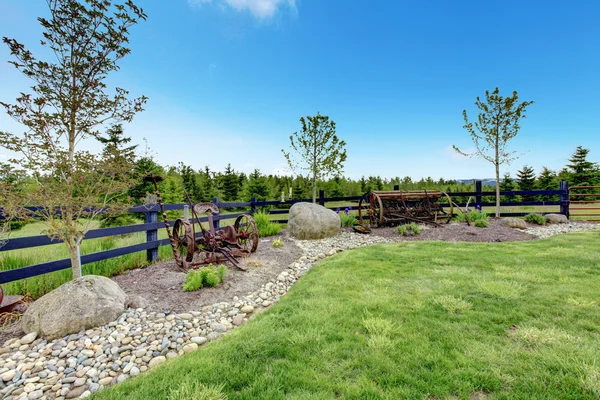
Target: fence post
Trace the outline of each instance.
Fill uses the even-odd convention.
[[[399,185],[397,184],[396,183],[393,187],[394,192],[395,191],[398,191],[399,189]]]
[[[157,206],[154,206],[153,211],[146,211],[146,223],[158,223],[158,212],[156,209]],[[158,261],[158,247],[147,249],[147,261],[151,263]],[[147,243],[148,242],[158,241],[158,229],[150,229],[152,230],[147,230],[146,239]]]
[[[569,219],[570,218],[569,205],[569,186],[567,181],[561,181],[560,184],[560,189],[562,192],[560,195],[560,213],[564,215]]]
[[[220,228],[220,214],[213,216],[213,225],[215,230],[221,229]],[[212,202],[214,204],[218,207],[219,207],[219,200],[217,197],[213,197]]]
[[[251,215],[254,215],[256,213],[257,209],[256,204],[257,200],[256,197],[252,197],[251,200]]]
[[[475,199],[475,207],[481,209],[482,199],[482,194],[481,196],[482,190],[482,181],[478,180],[476,181],[475,182],[475,190],[476,194]]]
[[[319,198],[318,203],[322,206],[326,205],[325,204],[325,191],[321,189],[320,191],[319,189]]]

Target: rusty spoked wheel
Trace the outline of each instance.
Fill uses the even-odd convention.
[[[252,253],[256,251],[258,244],[259,239],[258,230],[255,222],[251,215],[247,214],[243,214],[236,219],[234,224],[234,228],[236,232],[237,236],[237,243],[241,246],[242,250]]]
[[[370,221],[370,228],[376,228],[383,225],[383,207],[381,199],[376,193],[371,193],[370,198],[370,206],[368,210],[368,213]]]
[[[195,246],[195,241],[193,235],[192,227],[186,219],[179,218],[174,222],[173,233],[173,238],[175,242],[175,245],[180,255],[184,258],[186,262],[192,262],[194,256]]]

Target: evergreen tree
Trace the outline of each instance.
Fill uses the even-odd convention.
[[[224,199],[226,201],[232,202],[237,200],[240,189],[240,181],[239,177],[235,171],[231,166],[229,163],[221,177],[221,189],[223,193]]]
[[[529,166],[525,165],[522,169],[517,172],[517,177],[519,180],[519,190],[525,191],[528,190],[533,190],[535,187],[536,176],[533,168]],[[522,195],[522,201],[528,202],[530,201],[534,201],[535,197],[534,195]]]
[[[510,175],[510,173],[506,172],[508,173],[505,173],[502,180],[500,184],[500,190],[501,192],[512,191],[516,188],[516,184],[514,180]],[[518,201],[518,200],[515,195],[510,197],[508,196],[501,196],[501,202],[504,203],[514,201]]]
[[[201,173],[203,193],[202,202],[212,202],[213,197],[217,197],[216,195],[215,184],[213,174],[210,170],[208,164]]]
[[[537,179],[535,187],[539,190],[559,190],[559,184],[557,176],[555,172],[551,170],[544,166]],[[554,195],[541,195],[537,196],[537,201],[558,201],[558,196]]]
[[[572,186],[590,186],[597,185],[599,180],[599,172],[597,164],[587,160],[587,157],[590,151],[589,149],[586,149],[581,146],[578,146],[572,156],[569,160],[569,164],[566,165],[567,169],[569,185]]]
[[[204,195],[201,187],[197,180],[196,172],[189,166],[179,162],[179,172],[182,178],[184,188],[193,203],[201,202]],[[187,199],[184,194],[182,201],[187,202]]]
[[[245,196],[247,201],[254,197],[258,201],[264,201],[268,200],[269,194],[269,189],[266,178],[262,175],[258,169],[256,169],[248,176],[248,183]]]
[[[298,175],[294,180],[292,194],[293,199],[298,200],[305,200],[310,197],[310,185],[308,181],[304,176]]]

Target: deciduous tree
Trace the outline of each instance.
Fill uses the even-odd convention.
[[[25,127],[25,132],[18,134],[0,131],[0,145],[15,155],[10,161],[14,168],[26,171],[35,179],[35,186],[27,191],[13,191],[4,185],[5,213],[13,217],[34,216],[45,221],[48,237],[62,239],[68,248],[74,277],[81,276],[80,245],[94,218],[102,212],[120,209],[124,206],[116,200],[127,190],[129,182],[124,178],[131,169],[129,163],[114,163],[116,155],[107,146],[104,153],[96,154],[78,147],[82,140],[99,138],[101,130],[111,123],[130,122],[136,113],[142,110],[147,97],[128,99],[129,92],[122,88],[109,89],[107,79],[109,75],[119,69],[118,61],[131,52],[127,46],[130,28],[146,18],[146,14],[130,0],[118,5],[109,0],[47,0],[51,17],[38,19],[43,29],[42,46],[50,50],[53,58],[47,61],[36,58],[33,53],[15,39],[3,38],[15,60],[11,62],[23,75],[33,81],[32,93],[22,93],[13,104],[0,102],[7,114]],[[36,206],[35,212],[26,213],[23,206]]]
[[[516,91],[509,97],[504,97],[499,94],[499,87],[492,92],[486,91],[485,103],[478,96],[474,105],[481,111],[476,122],[469,122],[467,111],[463,109],[463,117],[466,124],[462,127],[468,131],[475,146],[475,151],[471,153],[462,152],[458,147],[452,146],[459,154],[470,157],[479,157],[493,164],[495,168],[496,188],[496,217],[500,217],[500,165],[509,163],[517,158],[516,152],[507,150],[508,142],[516,136],[520,128],[519,122],[521,118],[525,118],[526,108],[535,102],[531,101],[520,102]]]
[[[312,195],[313,203],[316,203],[317,181],[330,176],[342,175],[343,165],[347,157],[345,146],[345,141],[339,139],[336,134],[336,125],[334,121],[330,120],[328,116],[322,116],[318,112],[316,116],[300,117],[301,127],[301,132],[295,132],[290,136],[291,148],[295,154],[282,150],[283,153],[291,169],[295,171],[299,170],[308,172],[312,180]]]

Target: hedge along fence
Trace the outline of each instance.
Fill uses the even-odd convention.
[[[146,251],[148,263],[158,261],[158,250],[160,246],[169,245],[169,238],[158,240],[158,229],[164,229],[164,222],[158,222],[159,206],[155,204],[151,207],[139,205],[132,208],[127,212],[146,214],[145,224],[90,230],[86,235],[84,240],[141,232],[146,232],[146,242],[85,255],[81,257],[82,264],[87,264],[142,251]],[[559,200],[553,201],[504,202],[501,206],[560,206],[560,213],[569,216],[569,191],[567,182],[560,182],[560,190],[546,190],[514,191],[500,192],[501,196],[511,197],[518,196],[557,196]],[[14,281],[70,268],[70,258],[62,259],[0,272],[0,284]],[[236,202],[222,203],[215,197],[212,202],[222,209],[230,209],[249,208],[251,213],[255,213],[258,207],[263,207],[289,205],[299,202],[309,202],[313,200],[295,200],[258,202],[254,198],[249,202]],[[45,235],[11,239],[6,241],[0,252],[43,246],[60,243],[60,240],[51,240]],[[482,197],[489,196],[495,198],[495,192],[483,192],[481,181],[475,181],[475,192],[459,192],[447,193],[452,197],[473,197],[474,201],[469,206],[476,207],[495,206],[495,202],[484,202]],[[324,206],[328,202],[337,202],[341,201],[358,202],[363,196],[354,196],[326,198],[325,193],[322,189],[316,202]],[[245,213],[234,213],[230,214],[220,214],[213,217],[215,229],[219,229],[221,221],[236,218]],[[184,210],[190,206],[186,204],[168,204],[164,206],[165,211]],[[269,214],[278,215],[288,214],[289,210],[270,210]],[[502,216],[523,216],[529,213],[503,213]],[[203,217],[198,220],[194,219],[189,222],[208,222],[208,217]],[[287,219],[277,219],[272,222],[287,223]],[[357,210],[359,206],[349,206],[349,210]],[[465,207],[465,203],[460,203],[459,207]],[[174,221],[168,221],[172,227]],[[334,210],[339,207],[329,208]],[[399,190],[396,185],[394,189]]]

